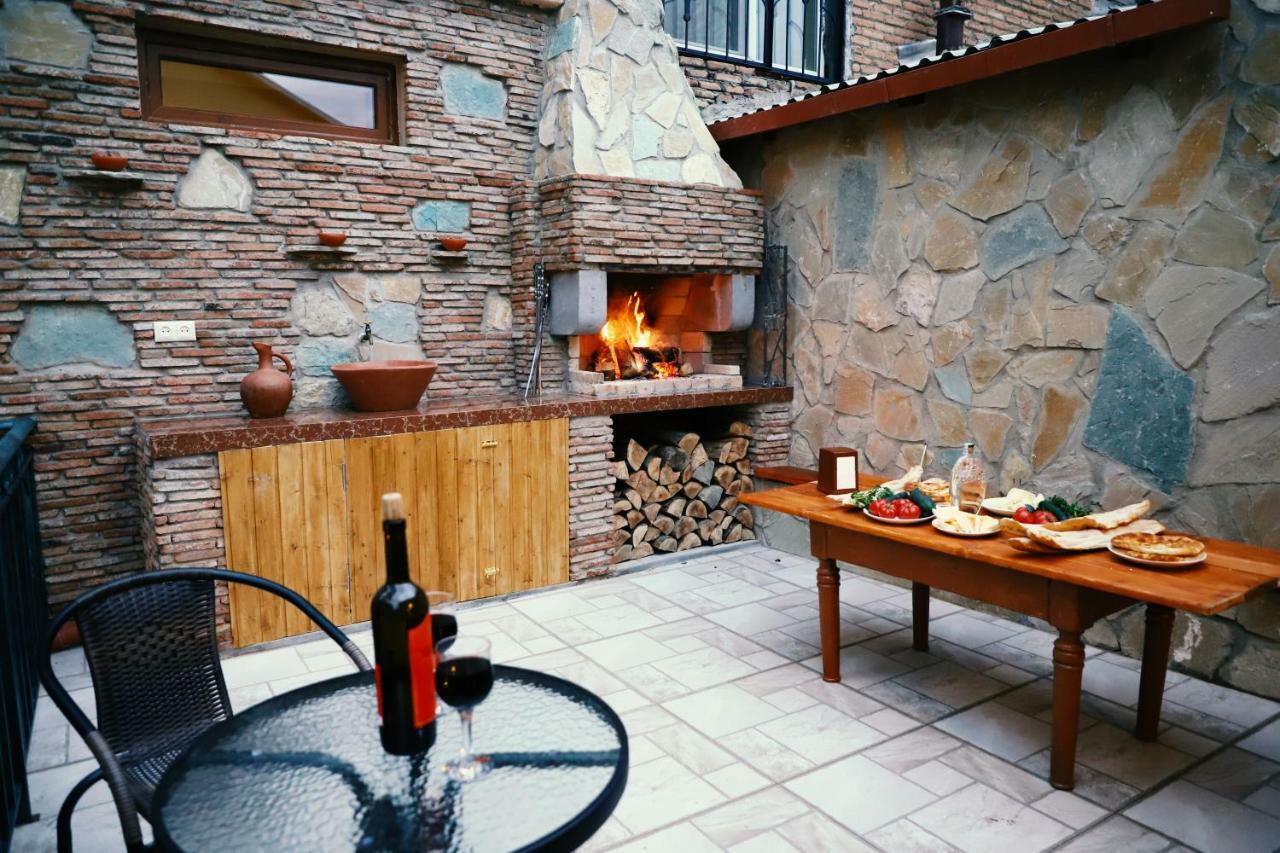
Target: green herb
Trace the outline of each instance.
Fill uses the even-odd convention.
[[[1079,503],[1073,503],[1060,496],[1054,495],[1044,500],[1040,505],[1060,519],[1076,518],[1090,514],[1098,507],[1097,503],[1086,501]]]
[[[860,491],[855,491],[849,495],[849,501],[850,505],[858,509],[865,509],[872,501],[882,498],[887,498],[892,494],[889,489],[882,487],[876,487],[871,489]]]

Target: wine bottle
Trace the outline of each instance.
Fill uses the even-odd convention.
[[[397,755],[412,755],[429,749],[435,741],[435,660],[428,600],[424,592],[410,580],[403,503],[400,493],[389,493],[382,497],[384,544],[387,580],[372,598],[371,616],[374,639],[375,670],[381,741],[387,752]]]

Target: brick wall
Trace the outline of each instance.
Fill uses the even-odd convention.
[[[482,328],[485,291],[511,286],[510,189],[529,170],[550,17],[543,11],[493,0],[450,0],[418,4],[373,0],[351,7],[311,0],[279,4],[265,0],[114,2],[65,7],[92,42],[83,67],[52,67],[9,58],[0,71],[0,164],[26,170],[17,224],[0,224],[0,417],[31,413],[37,418],[40,501],[51,597],[56,603],[104,577],[144,568],[139,529],[146,522],[160,535],[191,537],[192,529],[165,529],[164,491],[138,497],[132,442],[134,417],[241,411],[237,383],[255,365],[250,340],[266,340],[291,353],[299,335],[289,316],[291,296],[300,285],[320,280],[326,265],[287,256],[286,244],[311,241],[319,221],[345,229],[358,253],[338,268],[362,272],[410,274],[420,279],[419,336],[428,355],[442,362],[432,393],[448,397],[513,387],[511,333]],[[406,57],[403,145],[379,145],[140,121],[133,19],[144,8],[148,13]],[[12,346],[35,306],[100,305],[126,332],[125,366],[66,365],[25,370],[13,360]],[[175,187],[198,154],[216,147],[251,180],[255,192],[248,210],[186,210],[174,204]],[[506,86],[506,119],[500,122],[445,114],[439,80],[444,63],[469,63]],[[470,202],[472,243],[464,264],[433,262],[430,235],[413,229],[409,211],[429,198]],[[105,191],[67,178],[97,148],[121,149],[144,179],[137,189]],[[155,343],[150,324],[159,319],[195,319],[199,337],[195,344]]]
[[[607,572],[612,548],[609,540],[614,481],[608,469],[613,456],[613,421],[608,415],[570,419],[569,497],[570,509],[570,577],[575,580]]]

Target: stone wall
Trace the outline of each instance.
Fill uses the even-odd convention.
[[[919,105],[873,109],[781,131],[764,146],[761,174],[770,239],[788,245],[792,257],[790,376],[795,386],[791,463],[814,467],[817,448],[830,443],[860,447],[870,471],[899,472],[927,441],[933,473],[945,474],[965,439],[974,438],[1000,489],[1021,485],[1114,506],[1148,497],[1170,526],[1280,548],[1280,165],[1280,18],[1247,1],[1234,3],[1231,21],[1162,37],[1140,54],[1097,54],[931,95]],[[1173,665],[1254,692],[1280,696],[1280,594],[1273,593],[1211,620],[1177,617]],[[1089,639],[1134,654],[1141,645],[1140,618],[1128,612],[1094,627]]]
[[[38,478],[50,592],[56,603],[103,577],[144,567],[139,531],[152,498],[138,493],[131,445],[134,418],[241,411],[237,382],[256,365],[251,340],[268,341],[299,361],[298,406],[333,401],[336,387],[325,375],[328,363],[351,358],[366,321],[381,352],[432,357],[441,363],[431,393],[447,397],[515,388],[511,324],[511,190],[532,164],[551,13],[499,0],[453,0],[418,4],[373,0],[354,7],[304,0],[283,7],[268,0],[75,4],[53,0],[5,0],[0,18],[0,417],[29,413],[39,420]],[[139,115],[135,17],[142,12],[319,44],[376,51],[404,58],[404,126],[398,146],[144,121]],[[74,179],[98,148],[126,154],[141,183],[110,188]],[[345,230],[354,255],[325,260],[292,256],[288,248],[313,243],[319,227]],[[195,320],[196,343],[156,343],[153,320]],[[464,258],[439,257],[434,237],[447,231],[470,238]]]

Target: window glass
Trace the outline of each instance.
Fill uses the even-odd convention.
[[[682,51],[767,66],[800,75],[824,79],[828,76],[825,47],[827,23],[844,7],[831,0],[663,0],[664,27]],[[765,36],[771,27],[772,39]]]

